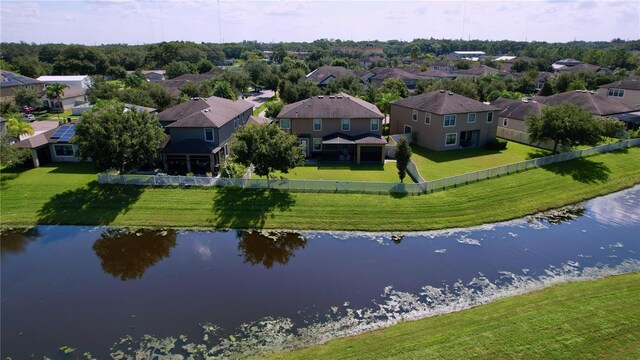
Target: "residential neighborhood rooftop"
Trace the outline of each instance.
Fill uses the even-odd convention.
[[[545,97],[543,96],[535,96],[534,100],[542,103],[546,105],[556,105],[564,103],[570,103],[580,107],[592,114],[601,116],[624,113],[631,112],[638,109],[633,108],[609,97],[585,90],[576,90]]]
[[[599,86],[601,88],[615,88],[629,90],[640,90],[640,76],[633,76],[635,77],[630,77],[611,83]]]
[[[316,83],[320,83],[330,77],[336,78],[341,77],[355,76],[354,72],[344,67],[340,66],[321,66],[308,74],[300,80],[308,80],[312,81]]]
[[[434,91],[403,99],[394,102],[394,104],[431,113],[443,115],[447,114],[492,111],[501,110],[494,106],[488,105],[478,101],[449,91],[441,90]]]
[[[499,98],[494,101],[490,104],[502,110],[499,116],[512,119],[523,120],[529,115],[535,115],[540,114],[541,110],[544,106],[544,104],[531,100],[521,100],[513,99]]]
[[[212,96],[207,98],[195,98],[160,112],[158,115],[159,120],[165,122],[174,121],[166,127],[174,127],[178,128],[183,127],[220,127],[246,111],[254,107],[252,104],[243,100],[231,100]]]
[[[72,82],[73,81],[81,81],[88,77],[88,75],[66,75],[62,76],[54,75],[45,75],[37,78],[38,81],[45,82],[51,82],[68,81]]]
[[[277,116],[277,118],[382,118],[383,116],[379,109],[375,105],[360,99],[344,93],[339,93],[335,95],[321,95],[286,105]]]
[[[0,70],[0,87],[9,87],[30,85],[41,84],[41,81],[25,76],[4,70]]]

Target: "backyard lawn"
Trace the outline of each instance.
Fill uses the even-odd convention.
[[[391,162],[383,165],[377,164],[363,164],[359,165],[347,164],[323,164],[307,165],[295,168],[286,174],[278,172],[274,174],[277,178],[283,177],[289,179],[323,180],[360,181],[377,182],[399,182],[399,179],[395,162]],[[414,182],[408,174],[404,182]],[[254,174],[253,178],[261,178]]]
[[[200,228],[324,230],[409,231],[471,226],[510,219],[569,204],[629,187],[640,183],[640,146],[614,152],[563,162],[510,175],[419,196],[333,193],[298,193],[282,191],[227,188],[147,187],[98,184],[95,170],[92,164],[55,164],[31,170],[3,169],[0,175],[0,218],[2,227],[27,226],[37,224],[57,224]]]
[[[412,159],[416,165],[421,175],[427,180],[433,180],[476,171],[480,170],[523,161],[551,154],[552,152],[510,141],[509,141],[507,149],[499,151],[495,150],[490,150],[483,147],[468,149],[442,151],[438,152],[415,146],[412,147],[413,153]]]

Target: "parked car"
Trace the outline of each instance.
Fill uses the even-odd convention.
[[[36,119],[34,115],[29,113],[30,114],[23,114],[23,117],[30,121],[35,121]]]
[[[21,111],[22,111],[23,114],[29,114],[37,109],[34,107],[24,106]]]

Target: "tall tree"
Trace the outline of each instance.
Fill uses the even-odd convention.
[[[405,98],[409,95],[409,91],[406,85],[403,80],[392,78],[388,78],[383,81],[380,87],[380,92],[395,92],[403,98]]]
[[[16,104],[20,107],[27,106],[35,106],[33,105],[40,106],[40,95],[36,90],[23,86],[15,90],[14,95],[14,100]]]
[[[78,145],[80,155],[84,158],[90,157],[95,160],[98,170],[116,169],[123,173],[127,170],[157,160],[158,150],[166,136],[156,116],[143,111],[130,110],[124,112],[124,105],[119,102],[112,101],[96,104],[93,109],[84,114],[75,129],[76,133],[73,142]]]
[[[63,106],[61,102],[61,97],[64,93],[64,89],[69,87],[70,86],[63,84],[59,83],[55,83],[47,84],[46,87],[46,94],[47,98],[51,101],[56,100],[59,105],[60,109],[63,109]],[[59,119],[59,112],[57,115]]]
[[[602,139],[603,127],[593,115],[582,109],[572,104],[565,103],[565,104],[544,107],[539,115],[531,115],[525,118],[530,140],[535,143],[550,141],[554,142],[553,153],[556,153],[558,146],[567,147],[571,147],[581,145],[596,145]]]
[[[277,126],[266,124],[261,125],[253,124],[248,124],[238,129],[231,140],[231,149],[237,162],[246,166],[254,165],[254,173],[260,176],[268,176],[275,171],[280,171],[286,174],[290,170],[304,163],[304,155],[302,150],[298,144],[298,139],[296,135],[286,133]]]
[[[401,96],[397,92],[391,91],[393,92],[378,92],[376,98],[375,102],[377,107],[384,113],[386,119],[390,111],[390,106],[392,102],[401,99]]]
[[[406,138],[403,136],[401,136],[395,154],[396,161],[396,165],[398,172],[399,178],[402,183],[406,175],[408,165],[410,161],[412,154],[412,150]]]
[[[238,95],[235,90],[230,83],[220,80],[222,81],[217,81],[213,89],[213,96],[229,99],[233,100],[237,100]]]

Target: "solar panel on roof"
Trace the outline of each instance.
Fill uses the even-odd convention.
[[[56,132],[50,137],[54,139],[56,138],[59,138],[67,132],[72,126],[73,125],[64,125],[62,126],[56,130]]]
[[[59,142],[68,142],[75,134],[75,130],[76,129],[72,128],[67,131],[59,138]]]

